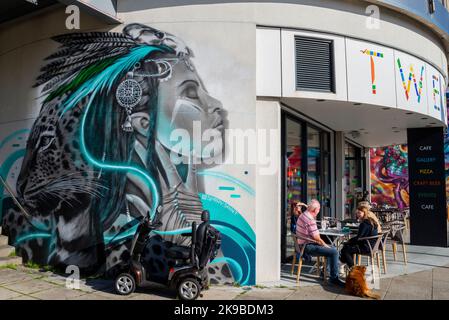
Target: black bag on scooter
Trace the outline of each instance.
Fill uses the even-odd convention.
[[[208,262],[212,261],[217,255],[221,245],[221,237],[220,232],[210,225],[207,225],[204,236],[201,243],[197,246],[199,256],[198,254],[199,266],[200,268],[204,268]]]

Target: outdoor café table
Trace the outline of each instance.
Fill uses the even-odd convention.
[[[344,231],[341,229],[333,228],[329,228],[324,230],[323,229],[319,229],[319,231],[320,235],[325,236],[330,242],[333,245],[338,249],[343,240],[350,235],[350,231]]]
[[[357,234],[358,232],[359,227],[360,223],[348,223],[344,226],[348,229],[349,229],[351,234]]]

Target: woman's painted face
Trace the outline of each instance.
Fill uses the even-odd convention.
[[[167,148],[173,150],[174,145],[177,145],[176,151],[179,152],[179,143],[188,144],[182,147],[183,153],[195,149],[197,156],[200,151],[204,159],[210,157],[211,149],[218,151],[221,154],[223,143],[223,120],[221,115],[222,107],[222,103],[209,95],[196,71],[193,68],[190,61],[179,60],[173,67],[172,77],[167,81],[161,81],[159,85],[159,99],[157,129],[157,136],[159,141]],[[188,141],[180,140],[180,134],[181,132],[183,137],[188,136]],[[209,151],[204,149],[207,145]],[[214,157],[220,154],[213,154]]]

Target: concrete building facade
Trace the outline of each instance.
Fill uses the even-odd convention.
[[[210,269],[211,278],[218,282],[252,284],[279,279],[281,265],[292,253],[289,216],[292,202],[318,198],[322,204],[322,215],[343,219],[351,216],[357,194],[369,189],[369,147],[406,143],[408,128],[447,127],[447,109],[445,95],[448,84],[449,14],[442,1],[435,1],[434,12],[430,14],[428,5],[405,5],[399,1],[338,1],[334,0],[248,1],[142,1],[120,0],[95,11],[95,0],[87,12],[81,5],[80,30],[67,30],[65,6],[79,1],[52,5],[31,15],[5,22],[0,27],[0,108],[2,112],[0,130],[2,175],[30,216],[24,220],[22,212],[15,207],[6,190],[1,190],[3,225],[22,256],[40,263],[113,269],[126,255],[135,223],[148,212],[164,223],[151,248],[157,271],[164,274],[169,263],[162,258],[167,241],[184,244],[178,232],[197,220],[202,209],[210,209],[213,222],[224,237],[222,249]],[[170,155],[174,152],[186,161],[179,165]],[[162,204],[162,213],[155,210]]]

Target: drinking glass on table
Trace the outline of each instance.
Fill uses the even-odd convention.
[[[326,230],[327,228],[327,222],[324,218],[322,221],[321,219],[321,226],[322,230]]]

